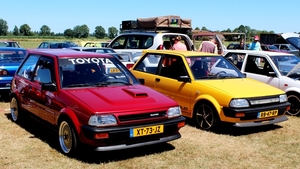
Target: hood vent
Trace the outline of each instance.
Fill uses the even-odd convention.
[[[127,88],[122,90],[134,97],[148,97],[148,94],[143,91],[139,90],[140,89],[131,88]]]

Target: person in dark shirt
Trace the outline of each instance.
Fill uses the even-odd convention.
[[[245,49],[244,39],[241,39],[239,44],[236,48],[236,49],[243,50]]]

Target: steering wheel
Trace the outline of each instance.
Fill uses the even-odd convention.
[[[105,75],[98,80],[101,81],[105,79],[107,79],[105,80],[109,79],[109,77],[114,77],[112,78],[117,79],[117,77],[113,75],[107,74]]]
[[[214,75],[218,77],[222,74],[228,74],[224,71],[221,71],[217,73]]]

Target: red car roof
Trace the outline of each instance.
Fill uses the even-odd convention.
[[[99,53],[93,52],[87,52],[77,51],[70,49],[27,49],[28,53],[29,54],[33,53],[37,54],[46,55],[53,55],[59,57],[57,58],[74,57],[99,57],[108,58],[113,57],[113,56],[106,54]]]

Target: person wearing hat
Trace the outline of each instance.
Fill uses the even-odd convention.
[[[262,50],[261,47],[259,40],[259,36],[255,35],[254,38],[254,39],[249,45],[248,50],[254,50],[261,51]]]
[[[187,49],[186,45],[181,42],[181,36],[178,36],[174,38],[174,43],[172,49],[175,50],[187,50]]]

